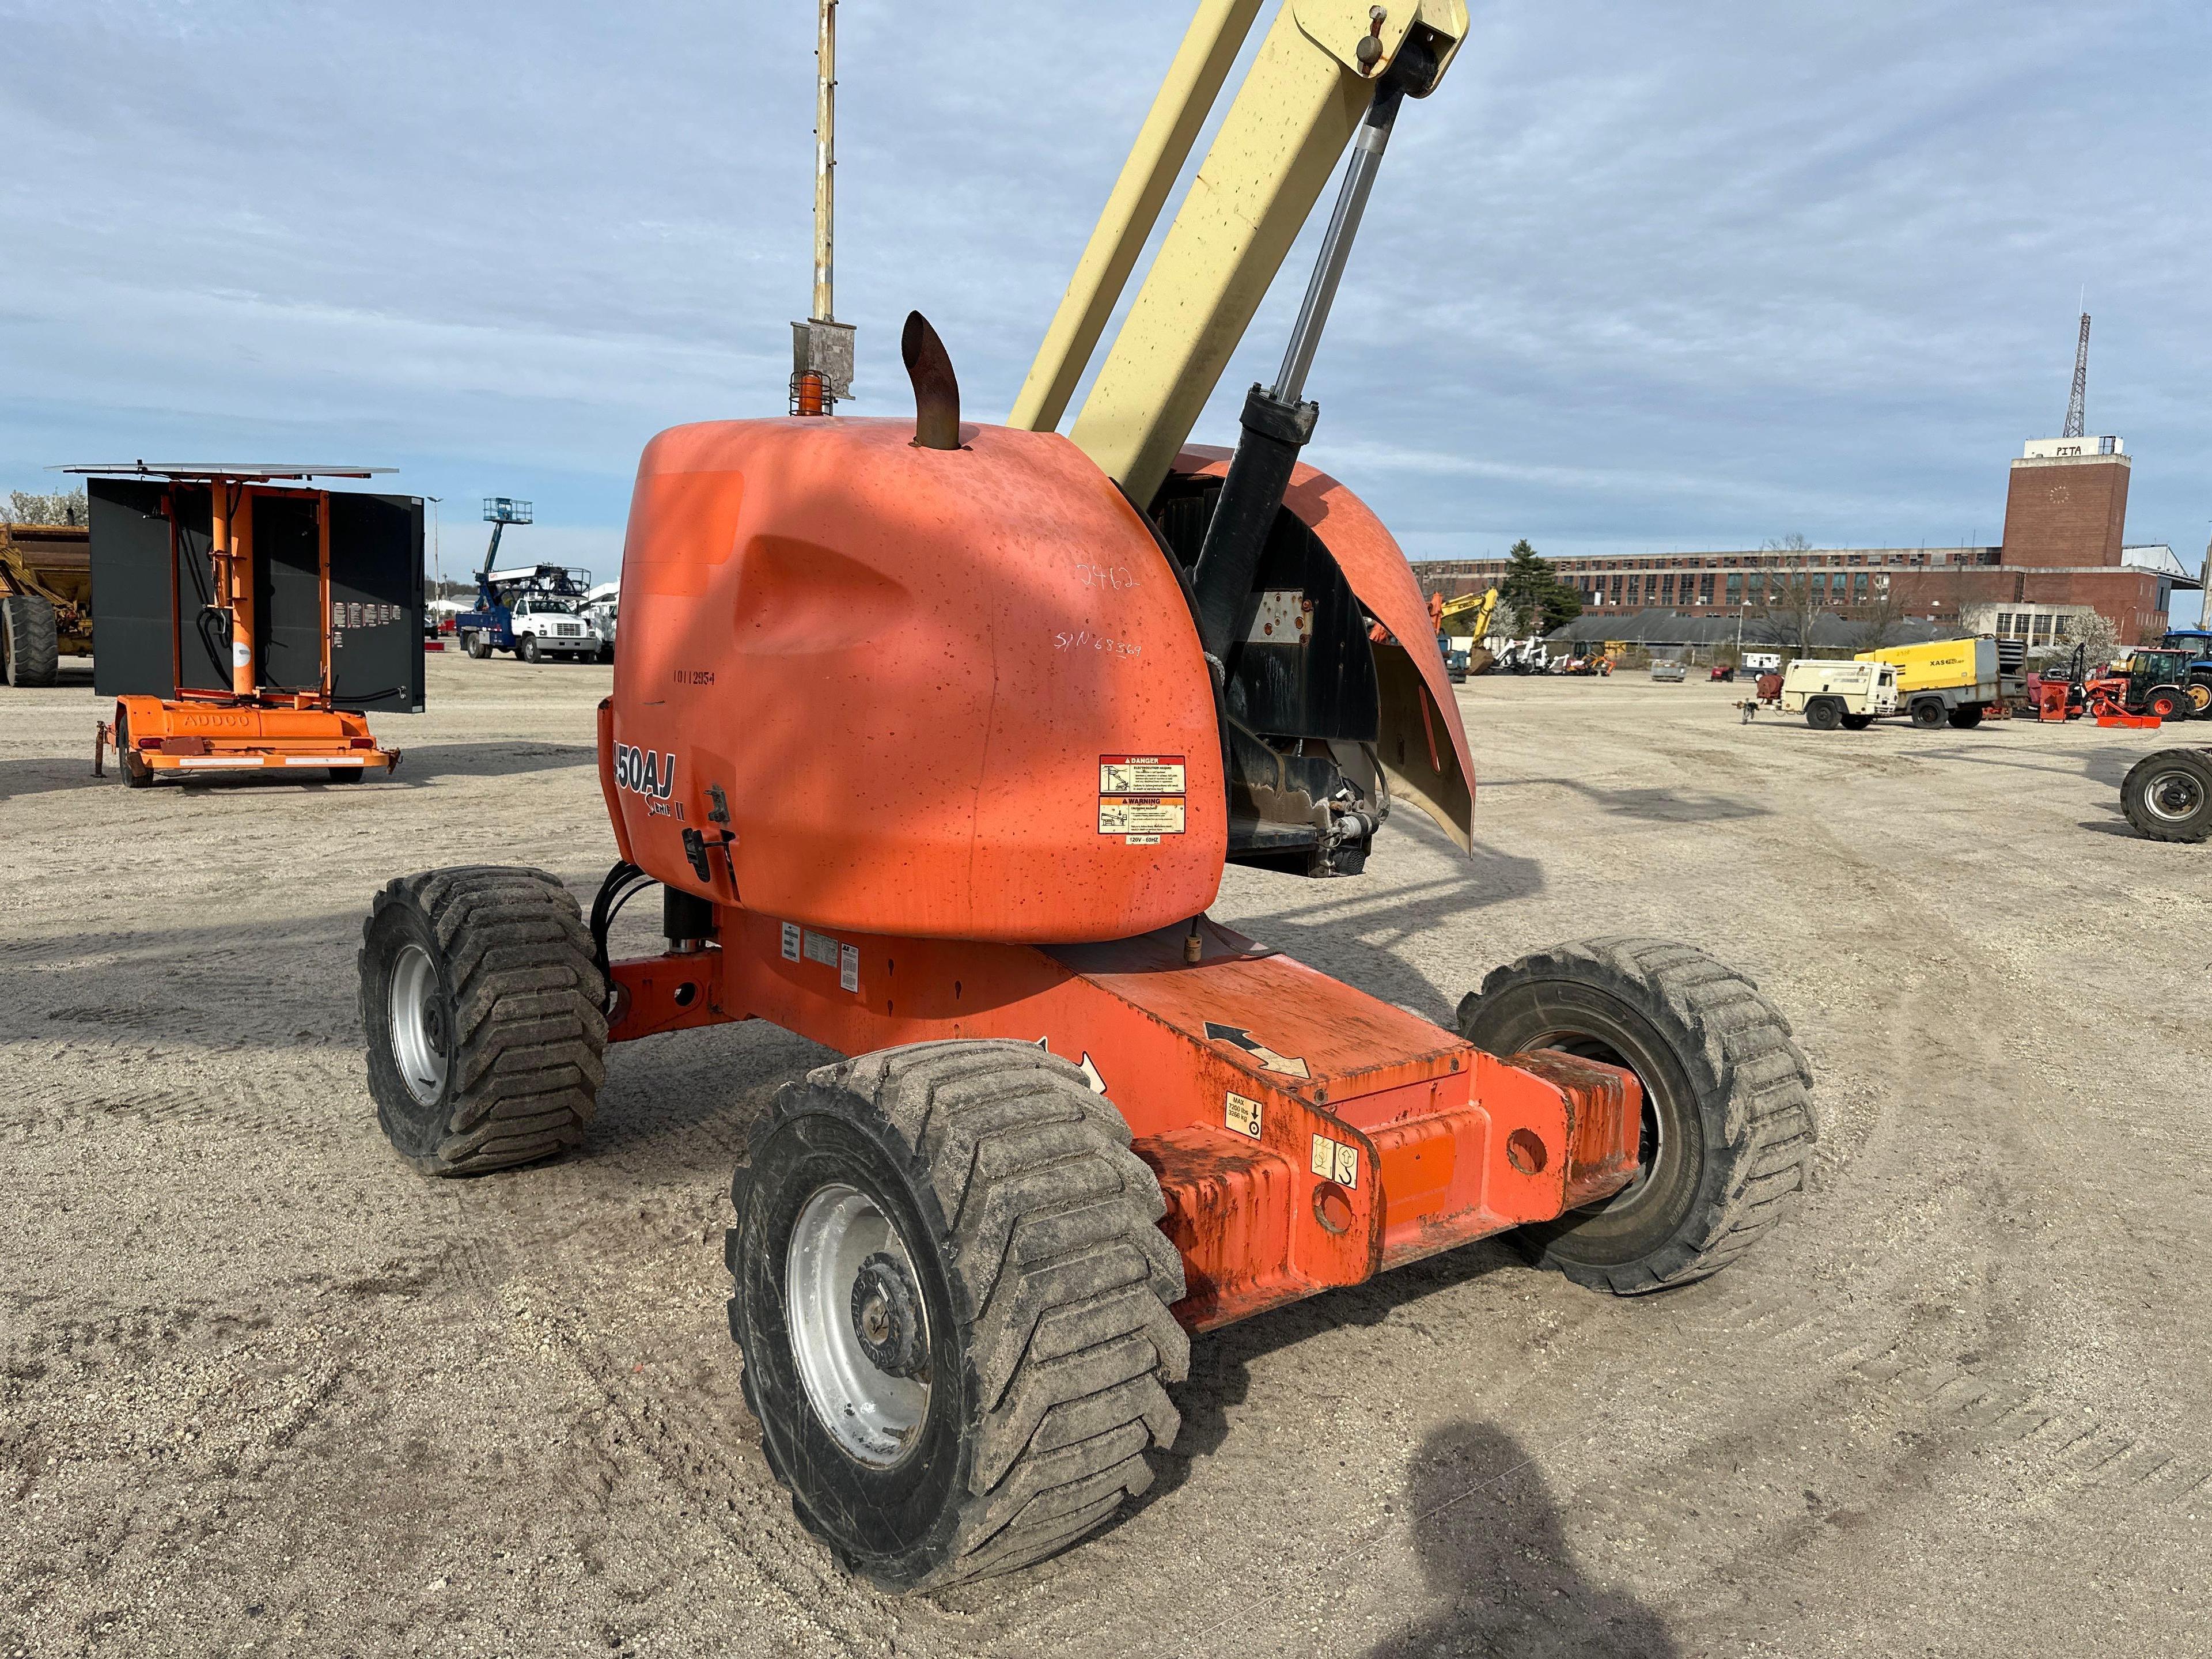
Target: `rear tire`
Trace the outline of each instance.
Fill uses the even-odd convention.
[[[2193,680],[2184,689],[2190,702],[2192,718],[2212,718],[2212,681]]]
[[[2189,718],[2190,706],[2186,695],[2176,687],[2160,687],[2153,690],[2146,698],[2144,706],[2147,712],[2156,716],[2163,722]]]
[[[1518,1237],[1534,1260],[1587,1285],[1632,1295],[1706,1277],[1749,1249],[1783,1218],[1802,1187],[1816,1135],[1809,1069],[1785,1019],[1749,981],[1686,944],[1621,938],[1558,946],[1493,971],[1460,1006],[1458,1028],[1469,1042],[1498,1056],[1549,1048],[1622,1066],[1637,1075],[1645,1092],[1643,1173],[1623,1192],[1554,1221],[1523,1228]]]
[[[465,638],[464,648],[471,658],[480,660],[489,659],[493,653],[493,647],[489,640],[481,634],[471,631]]]
[[[2202,842],[2212,837],[2212,750],[2175,748],[2154,752],[2136,763],[2125,776],[2121,789],[2122,806],[2130,824],[2145,838],[2173,842]]]
[[[1915,727],[1923,730],[1935,730],[1945,725],[1949,712],[1940,699],[1929,698],[1915,702],[1910,708],[1911,721]]]
[[[1153,1172],[1129,1151],[1127,1125],[1076,1068],[1027,1043],[955,1041],[897,1047],[817,1070],[782,1089],[732,1189],[738,1223],[726,1237],[732,1333],[744,1352],[744,1396],[761,1423],[763,1453],[801,1520],[850,1570],[891,1592],[938,1587],[1033,1564],[1100,1526],[1152,1480],[1146,1453],[1171,1444],[1181,1421],[1162,1384],[1187,1375],[1188,1339],[1168,1310],[1185,1292],[1181,1258],[1157,1224],[1165,1207]]]
[[[1840,717],[1843,728],[1855,732],[1865,731],[1871,726],[1875,717],[1871,714],[1844,713]]]
[[[1982,723],[1984,710],[1979,706],[1962,706],[1953,709],[1948,714],[1948,724],[1954,728],[1963,730],[1973,729]]]
[[[359,955],[360,1009],[368,1044],[369,1084],[380,1124],[397,1152],[425,1176],[471,1175],[542,1159],[581,1142],[603,1075],[605,984],[575,901],[553,876],[536,869],[465,866],[394,879],[374,899]]]
[[[128,788],[146,788],[152,783],[152,769],[138,755],[131,742],[126,713],[118,706],[113,732],[113,741],[119,770]]]
[[[40,595],[26,593],[0,597],[0,670],[8,686],[25,689],[51,687],[57,684],[58,652],[58,621],[52,603]]]
[[[1833,698],[1820,697],[1808,702],[1805,707],[1805,720],[1812,729],[1826,732],[1836,730],[1843,723],[1844,711],[1841,704]]]

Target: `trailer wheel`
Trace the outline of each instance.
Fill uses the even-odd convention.
[[[2212,750],[2175,748],[2156,751],[2135,764],[2125,776],[2121,788],[2122,805],[2130,824],[2146,838],[2173,842],[2202,842],[2212,837]]]
[[[1584,1285],[1634,1295],[1709,1275],[1744,1253],[1776,1224],[1802,1188],[1815,1136],[1809,1069],[1784,1018],[1747,980],[1687,944],[1620,938],[1560,945],[1494,970],[1459,1009],[1458,1028],[1471,1043],[1498,1055],[1550,1048],[1625,1067],[1638,1078],[1645,1098],[1640,1176],[1621,1193],[1555,1221],[1522,1228],[1518,1237],[1533,1259]]]
[[[2190,706],[2186,695],[2177,687],[2166,686],[2153,689],[2145,700],[2146,711],[2164,721],[2189,718]]]
[[[761,1423],[763,1453],[801,1520],[849,1569],[889,1591],[937,1587],[1026,1566],[1090,1533],[1152,1482],[1146,1452],[1171,1444],[1181,1421],[1162,1384],[1187,1375],[1188,1339],[1167,1310],[1185,1293],[1181,1257],[1157,1226],[1165,1207],[1152,1171],[1129,1151],[1127,1125],[1077,1069],[1030,1044],[954,1040],[894,1048],[817,1070],[782,1089],[732,1188],[738,1224],[726,1233],[731,1329],[744,1354],[744,1396]]]
[[[1872,726],[1875,716],[1865,714],[1853,714],[1846,712],[1839,715],[1843,728],[1855,732],[1865,731]]]
[[[0,664],[8,686],[21,688],[52,687],[57,682],[58,651],[58,622],[52,603],[40,594],[27,593],[0,597]]]
[[[425,1176],[465,1176],[534,1161],[580,1143],[594,1107],[606,1036],[603,981],[575,901],[553,876],[534,869],[467,866],[428,872],[392,881],[374,899],[359,955],[360,1010],[367,1039],[369,1084],[380,1124],[396,1151]]]
[[[1948,716],[1948,723],[1954,728],[1963,730],[1973,729],[1983,722],[1984,709],[1979,705],[1962,705],[1950,710]]]
[[[1945,724],[1949,713],[1940,698],[1923,698],[1911,704],[1910,717],[1913,726],[1923,730],[1934,730]]]
[[[131,739],[127,712],[118,704],[113,727],[112,741],[117,757],[118,768],[127,788],[145,788],[152,784],[152,769],[139,756]]]
[[[1808,700],[1804,708],[1805,719],[1809,727],[1821,731],[1833,731],[1842,724],[1844,708],[1839,701],[1830,697],[1821,696]]]

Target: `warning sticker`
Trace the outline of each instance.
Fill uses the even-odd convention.
[[[1184,796],[1101,795],[1098,803],[1098,834],[1149,837],[1184,833],[1186,811]]]
[[[1187,791],[1187,768],[1182,756],[1101,756],[1099,792],[1102,796],[1136,794],[1181,795]]]
[[[793,962],[799,961],[801,954],[801,929],[797,924],[783,922],[781,930],[781,948],[783,959]]]
[[[825,966],[836,967],[839,961],[839,943],[833,937],[819,933],[809,929],[803,933],[803,954],[806,959]]]
[[[1163,836],[1185,834],[1187,775],[1185,757],[1180,755],[1103,755],[1099,757],[1098,834],[1122,836],[1128,845],[1157,845]]]
[[[1358,1174],[1358,1152],[1355,1147],[1340,1143],[1321,1134],[1315,1134],[1312,1139],[1311,1171],[1315,1176],[1346,1187],[1356,1187]]]
[[[841,988],[848,993],[857,993],[859,989],[859,968],[860,954],[856,946],[848,944],[841,945],[839,952],[839,979]]]
[[[1231,1130],[1256,1139],[1261,1133],[1262,1106],[1260,1101],[1231,1092],[1226,1095],[1225,1127]]]

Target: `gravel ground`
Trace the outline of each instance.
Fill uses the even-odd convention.
[[[1462,693],[1484,776],[1472,862],[1411,812],[1394,819],[1364,878],[1325,884],[1231,871],[1216,916],[1388,999],[1441,1020],[1489,966],[1561,938],[1625,933],[1686,937],[1751,973],[1791,1018],[1816,1069],[1823,1135],[1811,1198],[1762,1251],[1704,1285],[1632,1302],[1585,1292],[1488,1242],[1196,1341],[1179,1442],[1152,1492],[1108,1533],[1039,1569],[934,1598],[890,1601],[844,1578],[795,1524],[740,1402],[720,1253],[730,1169],[775,1087],[825,1054],[768,1027],[679,1033],[614,1052],[588,1151],[553,1165],[455,1184],[417,1179],[384,1146],[364,1087],[353,951],[369,895],[388,876],[448,862],[535,862],[587,896],[612,856],[590,748],[605,669],[434,659],[430,715],[376,721],[408,758],[390,784],[131,791],[86,776],[95,705],[86,673],[56,692],[0,692],[0,1654],[32,1653],[1664,1655],[2136,1654],[2212,1651],[2212,1417],[2203,1408],[2212,1322],[2204,952],[2212,938],[2212,854],[2129,836],[2115,786],[2158,734],[2007,723],[1969,732],[1817,733],[1775,718],[1740,725],[1727,686],[1480,679]]]

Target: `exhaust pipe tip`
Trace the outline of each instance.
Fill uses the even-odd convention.
[[[902,356],[914,388],[916,404],[916,428],[913,446],[953,452],[961,448],[958,386],[950,357],[936,331],[919,311],[911,311],[902,332]]]

